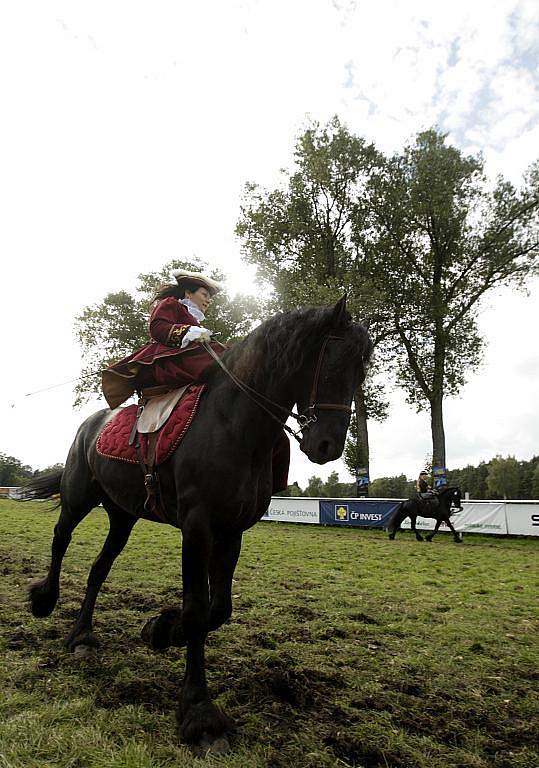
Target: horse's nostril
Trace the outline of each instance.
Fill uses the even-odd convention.
[[[329,451],[329,447],[330,447],[329,441],[325,440],[320,443],[319,449],[322,456],[323,455],[327,455]]]

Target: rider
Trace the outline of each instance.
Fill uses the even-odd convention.
[[[432,497],[434,494],[432,487],[429,483],[429,476],[427,471],[422,470],[419,475],[416,482],[416,489],[419,496],[421,498],[427,499]]]
[[[175,388],[195,382],[203,371],[212,361],[205,349],[199,345],[203,342],[210,342],[212,331],[203,326],[206,311],[212,299],[224,286],[203,274],[177,270],[172,273],[176,280],[176,284],[167,284],[158,291],[155,297],[156,303],[149,318],[149,331],[152,341],[134,353],[109,367],[103,372],[102,381],[103,393],[111,409],[116,408],[135,392],[145,387],[160,386]],[[224,350],[224,346],[217,342],[211,342],[212,348],[220,355]]]
[[[152,341],[131,355],[107,368],[102,375],[103,393],[111,409],[117,408],[136,391],[155,386],[172,389],[196,382],[207,367],[214,361],[201,344],[206,341],[217,355],[222,355],[226,348],[223,344],[210,340],[213,332],[201,324],[205,321],[205,313],[212,299],[224,286],[203,274],[177,270],[172,273],[178,284],[167,284],[158,291],[155,297],[156,303],[149,318],[149,330]],[[275,442],[272,459],[273,473],[273,493],[287,488],[290,453],[289,439],[282,430]]]

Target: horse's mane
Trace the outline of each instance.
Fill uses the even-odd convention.
[[[264,322],[256,328],[244,339],[236,344],[223,355],[222,360],[233,373],[243,381],[255,387],[264,385],[267,390],[292,376],[301,369],[306,359],[319,349],[322,338],[329,333],[342,336],[343,341],[339,347],[339,357],[334,366],[336,374],[344,365],[367,364],[372,353],[372,343],[364,326],[352,322],[348,312],[339,328],[332,325],[333,307],[309,307],[277,314]],[[216,365],[207,370],[207,381],[215,374]]]
[[[446,486],[445,486],[438,492],[439,494],[444,493],[456,491],[460,491],[458,492],[461,493],[460,486],[448,485]]]

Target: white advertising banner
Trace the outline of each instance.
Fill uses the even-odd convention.
[[[508,534],[535,536],[539,536],[539,503],[520,501],[522,502],[506,502],[506,511]]]
[[[515,535],[539,536],[539,502],[531,501],[463,501],[463,511],[454,513],[451,520],[456,530],[462,532],[502,535],[510,534]],[[262,520],[303,523],[320,524],[321,518],[320,505],[326,503],[327,499],[288,497],[273,497],[269,507]],[[434,530],[435,519],[417,517],[417,528],[423,531]],[[361,504],[376,510],[381,501],[374,499],[361,499]],[[408,517],[402,524],[402,528],[410,529],[410,521]],[[449,532],[447,525],[441,524],[439,532]],[[359,500],[344,500],[350,506]],[[324,525],[328,521],[323,520]]]
[[[451,521],[456,530],[460,532],[472,532],[504,535],[508,533],[505,515],[505,505],[503,501],[467,502],[463,501],[463,512],[455,512],[451,517]],[[416,528],[423,530],[432,530],[435,526],[435,519],[417,517]],[[410,520],[406,519],[402,524],[402,528],[411,528]],[[447,531],[451,530],[443,522],[438,531]]]
[[[319,503],[319,499],[292,497],[272,497],[270,505],[262,520],[303,523],[319,524],[320,520]]]

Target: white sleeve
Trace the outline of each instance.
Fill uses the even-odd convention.
[[[213,332],[201,326],[191,326],[184,336],[181,343],[181,348],[185,348],[189,343],[197,341],[202,341],[209,342],[211,338],[212,333]]]

